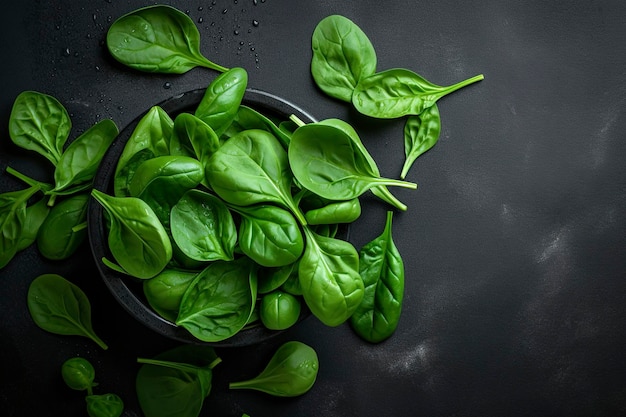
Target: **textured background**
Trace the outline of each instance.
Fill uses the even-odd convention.
[[[378,70],[399,67],[412,69],[436,84],[448,85],[482,72],[486,79],[439,101],[443,129],[438,145],[418,160],[407,178],[420,184],[418,191],[396,191],[410,209],[394,217],[394,237],[407,267],[404,311],[396,335],[379,346],[359,340],[347,325],[329,329],[313,318],[266,344],[218,351],[224,362],[215,369],[214,388],[201,415],[234,417],[246,412],[252,416],[458,416],[614,416],[626,414],[626,232],[626,52],[626,4],[622,1],[382,1],[194,0],[170,2],[198,22],[203,54],[224,67],[241,66],[249,71],[249,85],[283,96],[319,118],[339,117],[353,123],[385,176],[397,177],[403,161],[402,121],[376,121],[359,115],[346,104],[323,95],[315,86],[309,73],[311,33],[319,20],[336,12],[352,19],[367,33],[378,54]],[[99,278],[87,245],[68,262],[58,263],[42,260],[34,247],[20,254],[0,272],[0,408],[5,416],[85,416],[82,395],[65,387],[59,375],[60,364],[70,356],[83,355],[95,364],[100,392],[117,392],[126,402],[125,416],[141,416],[134,394],[135,357],[150,356],[177,344],[143,328],[118,305]],[[0,172],[9,165],[35,176],[50,175],[49,166],[11,144],[6,126],[14,98],[23,90],[37,90],[57,97],[72,115],[74,137],[100,119],[111,118],[122,128],[150,106],[177,94],[206,86],[217,74],[201,68],[179,76],[137,73],[114,62],[103,45],[107,28],[119,15],[152,3],[135,0],[58,1],[26,0],[4,4],[0,27],[0,49],[4,56],[0,71]],[[111,347],[106,353],[87,340],[46,334],[32,323],[24,303],[29,282],[36,276],[48,272],[60,273],[83,288],[92,301],[94,328]],[[307,395],[293,399],[276,399],[261,393],[227,390],[228,382],[257,374],[280,343],[294,338],[316,348],[321,364],[317,383]],[[363,215],[352,229],[351,240],[358,249],[381,232],[387,206],[365,198]],[[0,192],[22,188],[22,184],[5,174],[0,175]]]

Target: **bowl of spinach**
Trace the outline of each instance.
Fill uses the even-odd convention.
[[[104,157],[95,178],[88,213],[90,245],[101,276],[116,300],[138,321],[160,334],[179,341],[224,346],[241,346],[261,342],[300,322],[311,314],[304,300],[298,276],[298,262],[304,251],[303,223],[321,235],[347,238],[347,225],[328,221],[330,209],[324,210],[329,201],[311,193],[299,193],[287,159],[287,146],[298,123],[315,123],[314,117],[294,104],[275,95],[247,87],[247,75],[242,68],[233,68],[216,78],[207,88],[190,91],[153,106],[122,130]],[[352,213],[360,212],[360,207],[352,207]]]

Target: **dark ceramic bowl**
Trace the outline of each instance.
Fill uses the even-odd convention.
[[[91,199],[88,211],[89,233],[90,245],[99,271],[105,283],[118,302],[138,321],[161,335],[183,342],[194,343],[202,343],[186,330],[159,316],[149,305],[144,295],[141,281],[114,271],[103,264],[102,257],[113,259],[108,247],[107,234],[102,205]],[[277,96],[256,89],[248,89],[244,97],[243,104],[253,108],[268,116],[275,116],[286,121],[292,113],[305,122],[314,122],[314,118],[306,112],[293,104]],[[94,188],[109,194],[113,193],[113,178],[117,162],[129,138],[143,114],[122,130],[104,157],[94,182]],[[280,333],[280,331],[272,331],[259,324],[241,331],[225,341],[208,344],[215,346],[232,347],[250,345],[264,341]],[[203,97],[206,89],[198,89],[171,98],[159,104],[172,118],[184,111],[193,112]],[[309,309],[303,308],[300,320],[310,315]]]

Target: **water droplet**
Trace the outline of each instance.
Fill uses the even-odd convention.
[[[203,6],[199,6],[198,9],[198,11],[202,11],[203,10]]]
[[[185,10],[185,12],[188,16],[190,14],[190,10]]]
[[[238,0],[234,0],[234,4],[237,4],[238,2]]]
[[[110,15],[107,16],[107,21],[108,23],[112,22],[112,16]]]
[[[108,4],[109,3],[112,3],[112,0],[106,0]]]
[[[253,4],[255,7],[258,3],[258,0],[253,0]]]
[[[95,14],[92,15],[92,20],[95,21],[97,20],[97,15]]]
[[[252,21],[252,25],[255,27],[258,27],[259,25],[259,21],[255,19],[255,20]]]
[[[223,9],[222,14],[226,14],[228,11],[228,9]]]
[[[203,17],[199,17],[198,19],[198,23],[203,23]]]
[[[95,68],[96,71],[100,71],[100,67],[96,65]]]
[[[237,30],[234,30],[234,35],[239,35],[240,31],[239,33],[239,30],[235,29]]]
[[[239,44],[239,45],[243,46],[244,45],[244,41],[240,41]]]
[[[253,45],[250,49],[250,51],[255,51],[255,47]]]
[[[211,5],[214,5],[212,6],[216,5],[216,0],[213,0],[211,3]]]
[[[79,53],[77,52],[75,52],[74,55],[74,57],[79,57]]]
[[[71,54],[71,52],[69,48],[67,48],[63,51],[63,55],[66,56],[70,56]]]
[[[170,89],[172,85],[171,84],[170,82],[165,82],[163,86],[164,89]]]
[[[60,30],[61,26],[60,25],[56,25],[55,28],[56,30]]]

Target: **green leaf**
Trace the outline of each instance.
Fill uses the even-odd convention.
[[[22,231],[26,222],[26,213],[28,201],[40,188],[36,185],[29,188],[18,191],[13,191],[0,194],[0,268],[5,267],[15,255],[21,246]]]
[[[311,64],[311,73],[316,83],[320,89],[330,96],[347,102],[351,102],[353,91],[360,79],[374,74],[376,70],[377,60],[375,51],[368,37],[354,22],[347,18],[339,15],[331,15],[321,20],[316,27],[312,36],[312,46],[313,54]]]
[[[423,111],[420,115],[407,117],[404,129],[405,152],[406,158],[399,178],[404,179],[408,173],[415,160],[422,154],[433,147],[437,143],[441,129],[441,121],[439,111],[437,105],[433,104],[432,106]]]
[[[34,151],[45,157],[56,166],[61,156],[64,145],[68,138],[71,128],[71,120],[64,106],[54,97],[34,91],[24,91],[18,95],[14,103],[9,120],[9,133],[12,140],[16,145],[28,150]]]
[[[192,20],[184,13],[170,6],[162,5],[156,5],[138,9],[119,18],[111,26],[108,31],[106,41],[108,49],[114,58],[123,64],[135,69],[148,72],[172,73],[179,74],[184,73],[197,66],[201,66],[223,72],[227,69],[210,61],[200,53],[200,33]]]
[[[387,215],[384,231],[381,235],[364,246],[360,251],[359,270],[365,286],[365,293],[362,301],[350,318],[350,323],[355,332],[365,340],[374,343],[380,342],[391,336],[397,327],[400,317],[404,292],[404,266],[402,258],[393,240],[392,233],[392,214],[391,210]]]
[[[107,345],[94,333],[91,322],[91,306],[87,297],[79,287],[57,274],[45,274],[37,277],[30,284],[27,297],[29,311],[34,322],[41,328],[49,332],[61,335],[76,335],[90,338],[106,351]]]
[[[39,251],[45,258],[53,260],[63,260],[68,258],[78,250],[87,237],[87,232],[86,228],[76,228],[88,221],[87,220],[89,193],[83,193],[74,195],[65,199],[58,203],[53,207],[41,226],[36,240]]]

